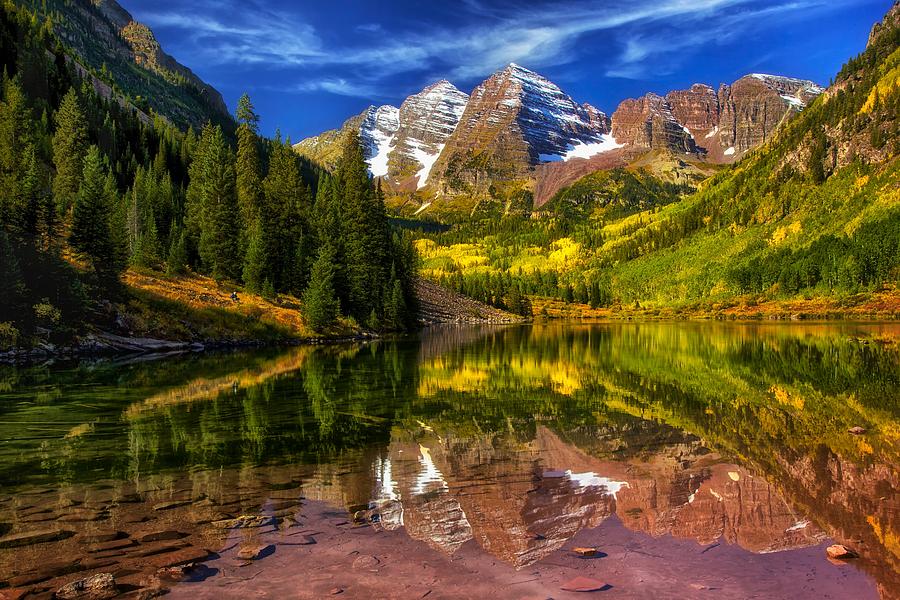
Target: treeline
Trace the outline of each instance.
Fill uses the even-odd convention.
[[[780,293],[793,294],[818,287],[831,291],[855,292],[862,288],[896,278],[900,264],[900,212],[894,212],[890,216],[863,224],[850,236],[825,235],[819,238],[807,247],[796,249],[785,248],[756,257],[761,248],[757,247],[748,249],[753,259],[728,271],[728,280],[742,293],[755,293],[777,288]]]
[[[6,2],[0,15],[0,43],[3,49],[2,97],[0,101],[0,277],[10,293],[0,307],[0,319],[9,338],[38,326],[76,327],[96,309],[98,299],[117,300],[125,294],[118,277],[128,265],[179,274],[189,270],[238,283],[275,300],[280,292],[302,297],[311,326],[326,331],[342,313],[376,330],[400,330],[413,326],[415,298],[411,286],[416,259],[410,242],[389,227],[381,192],[370,180],[358,139],[349,140],[335,174],[314,173],[285,140],[261,138],[257,129],[258,118],[247,96],[239,101],[236,137],[209,123],[199,134],[190,129],[183,133],[162,118],[145,115],[113,98],[100,97],[89,78],[82,80],[66,62],[63,48],[46,24],[40,25],[30,12]]]
[[[458,271],[438,279],[440,284],[457,292],[498,308],[527,317],[533,316],[533,308],[529,297],[536,296],[555,298],[571,303],[575,302],[589,305],[593,308],[610,306],[614,301],[610,278],[603,274],[590,277],[577,276],[574,283],[563,283],[556,272],[549,271],[519,272],[514,275],[509,272],[501,273],[463,273]]]

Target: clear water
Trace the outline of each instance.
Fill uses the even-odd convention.
[[[615,525],[628,535],[708,549],[730,548],[734,581],[756,576],[741,557],[780,557],[779,564],[822,556],[813,578],[835,579],[827,590],[853,597],[893,597],[900,588],[900,326],[888,324],[725,324],[710,323],[560,324],[522,326],[438,328],[410,338],[364,344],[179,356],[150,361],[100,361],[0,369],[0,535],[62,527],[68,538],[0,550],[0,583],[39,590],[96,571],[86,568],[31,584],[26,576],[52,557],[87,557],[84,536],[111,528],[129,535],[155,521],[184,531],[187,540],[225,556],[218,521],[242,515],[274,515],[280,520],[301,503],[320,503],[352,525],[422,543],[448,560],[471,547],[514,571],[542,565],[571,546],[578,533]],[[823,548],[834,540],[852,546],[861,557],[829,572]],[[128,549],[110,554],[114,569],[134,558]],[[804,587],[787,590],[784,597],[805,597]],[[215,513],[205,520],[195,513],[212,507]],[[609,591],[632,598],[622,585]],[[678,556],[660,556],[657,560],[677,563]],[[214,586],[215,575],[196,585]],[[848,431],[857,426],[867,429],[861,436]]]

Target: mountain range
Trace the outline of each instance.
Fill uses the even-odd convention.
[[[294,146],[301,155],[333,167],[340,143],[351,130],[359,133],[373,177],[380,177],[387,188],[398,194],[418,192],[420,213],[434,201],[456,197],[497,198],[510,188],[532,195],[538,208],[560,188],[592,170],[628,165],[651,151],[661,151],[681,162],[703,165],[731,164],[772,137],[777,128],[799,112],[825,90],[811,81],[755,72],[717,90],[705,84],[694,84],[690,89],[671,91],[663,97],[653,93],[621,102],[611,116],[587,103],[578,103],[550,80],[517,64],[511,64],[491,75],[468,95],[444,79],[407,98],[400,106],[373,106],[346,121],[340,128],[301,141]]]

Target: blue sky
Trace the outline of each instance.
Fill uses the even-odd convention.
[[[370,104],[397,104],[407,96],[444,77],[467,93],[494,71],[513,61],[547,76],[579,102],[589,102],[610,114],[621,100],[651,91],[662,93],[700,81],[715,86],[755,71],[807,78],[825,85],[847,59],[863,50],[871,25],[889,9],[893,0],[631,0],[571,1],[458,0],[454,2],[399,0],[362,1],[210,0],[119,0],[135,17],[151,26],[165,50],[221,91],[232,110],[241,93],[248,92],[262,117],[261,130],[270,135],[277,129],[295,141],[338,125]]]

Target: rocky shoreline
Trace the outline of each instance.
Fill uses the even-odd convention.
[[[276,342],[269,342],[261,340],[248,340],[230,339],[195,341],[180,341],[141,337],[128,337],[105,332],[87,334],[79,339],[77,343],[69,345],[57,345],[47,342],[41,343],[32,348],[17,348],[0,353],[0,365],[25,365],[53,360],[69,360],[83,358],[137,357],[152,358],[189,353],[194,353],[217,350],[227,350],[284,346],[335,344],[366,341],[379,338],[376,334],[365,332],[351,336],[287,339]]]

